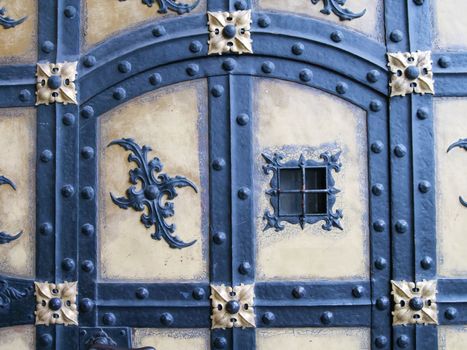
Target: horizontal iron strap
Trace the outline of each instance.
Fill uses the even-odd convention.
[[[438,292],[437,297],[437,303],[467,303],[467,279],[439,279],[438,281],[437,288]]]
[[[35,299],[34,294],[33,281],[22,279],[6,277],[0,275],[0,327],[9,326],[28,324],[34,324],[34,319]]]

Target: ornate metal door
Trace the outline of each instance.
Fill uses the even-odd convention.
[[[2,0],[0,12],[0,327],[0,349],[113,349],[118,348],[203,349],[467,349],[467,270],[465,228],[467,224],[465,185],[467,138],[467,74],[466,5],[456,0],[196,0],[184,4],[171,0]]]

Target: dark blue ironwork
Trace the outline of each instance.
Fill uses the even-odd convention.
[[[5,232],[1,231],[0,232],[0,244],[6,244],[11,242],[17,239],[22,236],[22,231],[18,232],[16,235],[11,235]],[[9,185],[12,189],[16,190],[16,186],[15,185],[12,181],[5,177],[4,176],[0,176],[0,186],[5,184]]]
[[[34,317],[33,312],[35,305],[33,282],[30,280],[16,278],[0,275],[0,327],[30,324],[34,324]]]
[[[467,151],[467,139],[460,139],[452,144],[448,147],[447,152],[450,152],[453,148],[457,148],[455,147],[461,148]],[[461,204],[465,207],[467,207],[467,201],[464,200],[462,196],[459,196],[459,200]]]
[[[27,16],[16,20],[7,16],[6,14],[8,10],[4,7],[0,7],[0,26],[1,26],[5,29],[13,28],[14,27],[24,22],[27,18]]]
[[[10,305],[11,302],[15,300],[19,300],[27,296],[28,295],[30,290],[25,290],[21,291],[13,287],[9,286],[8,281],[6,280],[0,280],[0,308],[4,308]]]
[[[351,20],[362,17],[366,13],[366,9],[358,13],[355,13],[350,10],[343,7],[347,0],[323,0],[323,8],[320,12],[327,15],[329,15],[332,13],[339,17],[341,21],[347,20]],[[312,4],[318,4],[322,0],[311,0]]]
[[[173,0],[141,0],[141,2],[151,8],[156,2],[159,7],[158,13],[167,13],[168,10],[175,11],[179,14],[187,13],[191,11],[197,7],[200,1],[201,0],[197,0],[191,4],[181,3],[177,2]],[[118,0],[121,1],[128,1],[126,0]]]

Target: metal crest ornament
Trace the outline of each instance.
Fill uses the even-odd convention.
[[[27,18],[27,16],[21,18],[17,20],[11,18],[6,15],[7,11],[6,7],[1,7],[0,10],[0,26],[1,26],[5,29],[13,28],[14,27],[24,22]]]
[[[20,291],[15,288],[9,286],[8,281],[4,280],[0,280],[0,309],[4,308],[10,305],[13,300],[19,300],[25,297],[30,293],[27,289]]]
[[[255,328],[256,326],[255,320],[254,303],[254,285],[243,285],[232,287],[223,285],[211,285],[211,294],[210,298],[212,302],[212,329],[221,328],[223,329],[236,327],[247,328]]]
[[[251,19],[251,10],[242,10],[244,11],[226,12],[208,12],[209,40],[208,42],[209,46],[208,54],[217,54],[221,55],[228,52],[241,54],[244,53],[253,53],[251,34],[250,32],[252,20]]]
[[[142,211],[147,207],[147,213],[141,214],[141,221],[147,229],[154,226],[155,230],[151,237],[156,240],[164,239],[168,243],[171,248],[176,248],[180,249],[193,245],[197,240],[186,243],[173,234],[176,228],[174,224],[167,224],[165,219],[174,216],[174,204],[169,201],[174,199],[177,195],[175,188],[190,187],[197,193],[197,187],[190,181],[184,177],[180,176],[171,177],[166,174],[162,174],[163,165],[157,156],[148,162],[147,156],[149,151],[153,151],[151,147],[145,145],[141,148],[133,139],[127,138],[113,140],[108,146],[117,145],[132,153],[128,156],[128,162],[133,162],[138,166],[129,172],[131,184],[135,185],[141,181],[141,190],[137,190],[135,186],[130,186],[126,192],[126,197],[116,197],[111,193],[112,202],[124,210],[130,207],[137,211]],[[163,203],[164,198],[168,199]]]
[[[151,8],[156,2],[159,7],[158,13],[167,13],[169,10],[177,12],[178,14],[182,14],[187,13],[191,11],[198,6],[201,0],[197,0],[191,4],[184,3],[180,3],[173,0],[141,0],[141,2]],[[128,0],[119,0],[121,2]]]
[[[347,20],[351,20],[362,17],[366,13],[366,9],[365,9],[358,13],[355,13],[344,7],[346,0],[311,0],[312,4],[316,5],[317,4],[322,1],[323,3],[323,8],[320,12],[324,14],[329,15],[333,13],[342,21]]]
[[[11,235],[5,232],[1,231],[0,232],[0,244],[6,244],[11,242],[21,237],[21,236],[23,232],[21,231],[19,232],[15,235]],[[13,190],[17,190],[15,185],[12,181],[7,178],[3,176],[0,176],[0,186],[6,184],[10,186]]]
[[[393,325],[424,324],[438,324],[437,306],[436,302],[437,286],[437,281],[433,280],[424,280],[420,282],[391,281],[392,287],[392,294],[394,298],[395,305],[392,313],[393,317]]]
[[[406,52],[388,53],[388,65],[392,74],[390,83],[391,91],[391,96],[404,96],[407,94],[415,93],[424,94],[426,93],[431,94],[435,94],[432,66],[431,51],[417,51],[415,52]]]
[[[77,282],[66,282],[59,284],[35,282],[36,308],[35,314],[36,316],[36,325],[64,324],[65,326],[70,325],[78,325],[78,311],[76,301],[78,292],[77,287]]]
[[[77,104],[77,94],[76,87],[74,82],[77,74],[77,62],[66,62],[62,63],[37,63],[36,82],[36,105],[44,104],[48,105],[50,103]]]
[[[467,151],[467,138],[465,139],[460,139],[457,141],[453,143],[448,147],[447,152],[448,154],[452,149],[457,148],[461,148]],[[461,204],[465,207],[467,207],[467,201],[462,198],[464,197],[460,196],[459,195],[459,200]]]
[[[302,154],[298,160],[293,160],[283,163],[284,155],[276,153],[272,156],[263,152],[262,156],[267,163],[263,166],[263,170],[266,175],[273,173],[270,183],[270,189],[265,192],[270,196],[270,202],[274,212],[272,214],[269,209],[266,209],[262,219],[267,223],[263,230],[273,228],[277,231],[284,230],[285,226],[283,222],[285,221],[292,224],[299,224],[303,230],[306,224],[313,224],[320,221],[324,221],[322,228],[327,231],[331,231],[333,227],[343,230],[340,220],[343,216],[343,212],[340,208],[333,212],[333,207],[336,200],[336,194],[341,191],[334,187],[335,182],[332,176],[332,170],[339,172],[342,166],[339,160],[341,152],[333,154],[329,152],[325,152],[320,155],[322,161],[306,160]],[[301,187],[294,190],[284,190],[280,185],[280,173],[282,170],[289,171],[291,170],[300,171],[301,175]],[[281,213],[280,196],[294,193],[301,196],[300,201],[300,213],[291,214]],[[326,184],[323,188],[306,188],[305,174],[307,169],[313,169],[325,172]],[[325,195],[325,209],[319,213],[312,213],[308,211],[306,207],[307,197],[320,196]]]

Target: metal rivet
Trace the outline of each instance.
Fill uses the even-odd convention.
[[[398,233],[405,233],[408,229],[408,225],[407,221],[403,220],[398,220],[395,225],[395,228]]]
[[[149,292],[147,288],[141,287],[137,289],[135,293],[136,298],[142,300],[148,298],[149,294]]]
[[[239,265],[238,270],[240,274],[245,275],[249,274],[252,268],[249,262],[244,262]]]
[[[295,287],[292,291],[292,296],[296,299],[300,299],[306,296],[306,291],[304,287],[300,286],[297,287]]]
[[[382,270],[386,268],[387,266],[387,262],[385,258],[380,257],[378,258],[377,258],[374,264],[377,269]]]
[[[274,313],[271,312],[267,312],[262,315],[262,322],[267,325],[274,323],[275,319],[276,319]]]
[[[110,326],[115,324],[116,322],[116,316],[112,313],[105,313],[102,318],[104,324]]]
[[[88,68],[89,68],[95,65],[96,64],[96,60],[95,56],[91,55],[88,55],[84,57],[83,61],[83,65]]]
[[[372,143],[371,148],[371,150],[375,153],[381,153],[384,148],[384,145],[381,140],[380,142],[379,140]]]
[[[197,53],[201,51],[202,47],[202,45],[200,41],[194,41],[190,43],[189,50],[193,53]]]
[[[401,144],[397,144],[394,149],[394,153],[398,158],[402,158],[407,154],[407,150],[405,146]]]
[[[247,8],[247,4],[245,0],[240,0],[235,2],[234,6],[236,10],[246,10]]]
[[[243,126],[245,126],[249,121],[249,116],[247,115],[248,114],[242,113],[238,115],[236,119],[238,125]]]
[[[52,345],[53,341],[53,339],[51,335],[47,333],[43,334],[39,337],[39,344],[40,346],[46,348],[44,347],[49,347]]]
[[[401,336],[397,338],[397,346],[400,348],[407,348],[409,346],[410,342],[410,341],[409,337],[405,335],[401,335]]]
[[[342,41],[344,37],[343,33],[340,31],[333,31],[330,36],[331,40],[337,43]]]
[[[389,306],[389,299],[387,297],[383,296],[376,300],[376,308],[379,310],[386,310]]]
[[[41,50],[45,53],[49,53],[51,52],[55,49],[55,45],[50,41],[44,41],[41,46]]]
[[[380,76],[380,73],[376,70],[371,70],[371,71],[367,73],[367,79],[370,83],[374,83],[378,81]]]
[[[64,15],[68,18],[74,18],[76,15],[77,11],[75,7],[70,5],[71,6],[66,6],[64,11]]]
[[[45,236],[50,235],[52,234],[53,228],[51,223],[46,222],[46,223],[41,224],[39,228],[39,232],[43,235]]]
[[[457,309],[453,307],[448,307],[445,312],[444,314],[445,318],[449,320],[453,320],[457,317],[458,313]]]
[[[377,336],[375,340],[375,346],[378,348],[383,348],[387,345],[388,341],[386,337],[384,336]]]
[[[165,326],[169,326],[173,324],[174,323],[174,319],[172,315],[171,314],[166,312],[167,313],[163,313],[160,317],[160,322]]]
[[[190,76],[194,76],[199,73],[199,66],[196,64],[189,64],[186,69],[186,73]]]
[[[377,112],[381,110],[382,108],[382,104],[381,102],[377,100],[374,100],[370,102],[370,110],[374,112]]]
[[[64,185],[61,189],[61,193],[63,197],[67,198],[71,197],[74,193],[74,187],[72,185],[68,184],[66,185]]]
[[[195,288],[192,293],[192,297],[196,300],[202,300],[204,298],[205,294],[205,290],[202,288],[198,288],[200,287],[196,288]]]
[[[426,270],[428,270],[433,266],[433,262],[434,263],[432,258],[428,256],[425,256],[420,262],[421,267]]]
[[[378,183],[372,186],[372,192],[375,196],[379,196],[383,193],[384,189],[384,186],[381,184]]]
[[[81,149],[81,154],[84,159],[90,159],[94,157],[94,150],[93,148],[89,146],[86,146]]]
[[[420,182],[418,187],[420,192],[422,193],[426,193],[430,191],[431,187],[431,186],[430,182],[424,180]]]
[[[87,331],[83,329],[81,329],[79,333],[80,333],[81,336],[85,336],[87,333]]]
[[[359,285],[360,286],[355,286],[352,290],[352,295],[356,298],[361,298],[365,290],[364,287]]]
[[[413,0],[416,5],[420,6],[424,4],[424,0]]]
[[[121,73],[127,73],[131,71],[132,67],[130,62],[126,61],[123,61],[118,64],[118,71]]]
[[[226,348],[227,344],[227,342],[226,338],[222,337],[216,337],[213,342],[213,345],[215,349],[222,349]]]
[[[127,334],[126,330],[122,329],[123,330],[120,330],[119,334],[123,337],[125,337]]]
[[[219,97],[223,95],[224,91],[224,88],[220,85],[215,85],[211,90],[211,94],[215,97]]]
[[[47,149],[43,151],[40,156],[40,160],[44,163],[46,163],[50,161],[52,159],[53,155],[51,151]]]
[[[373,223],[373,227],[375,231],[379,232],[383,232],[385,229],[385,224],[384,220],[380,219],[378,220],[377,220]]]
[[[89,273],[90,271],[91,273],[94,269],[94,265],[93,262],[89,260],[86,260],[82,262],[81,267],[82,270]]]
[[[154,27],[152,31],[153,36],[158,37],[162,36],[166,34],[166,31],[164,27],[160,25]]]
[[[161,83],[162,82],[162,78],[160,74],[158,73],[154,73],[150,75],[149,80],[150,84],[154,86],[155,86]]]
[[[94,116],[94,109],[90,106],[85,106],[81,111],[81,116],[84,118],[90,118]]]
[[[273,72],[275,68],[275,67],[274,63],[270,61],[267,61],[262,64],[261,68],[263,72],[264,73],[269,74]]]
[[[94,226],[88,223],[81,225],[81,233],[86,236],[90,236],[94,234]]]
[[[297,43],[295,43],[292,47],[292,53],[296,55],[301,55],[304,51],[305,48],[303,44],[299,42]]]
[[[427,108],[423,107],[418,109],[416,114],[418,119],[423,120],[428,118],[429,116],[429,110]]]
[[[75,263],[73,259],[69,258],[66,258],[62,260],[61,266],[63,270],[67,271],[71,271],[75,269]]]
[[[89,312],[93,309],[94,305],[93,301],[91,299],[87,298],[83,298],[80,302],[79,304],[79,308],[81,312],[85,313]]]
[[[213,241],[218,245],[220,245],[224,243],[226,239],[226,234],[223,232],[218,232],[213,235]]]
[[[344,82],[339,82],[336,86],[336,92],[338,92],[340,94],[344,94],[346,93],[348,89],[348,85]]]
[[[247,200],[251,193],[251,192],[249,188],[245,187],[241,187],[238,191],[238,197],[243,200]]]
[[[67,126],[70,126],[74,124],[75,120],[75,116],[71,113],[67,113],[63,116],[62,121],[62,123]]]
[[[90,186],[85,186],[81,191],[81,197],[86,200],[90,200],[93,199],[94,195],[94,189]]]
[[[402,41],[402,40],[404,36],[401,30],[395,30],[391,32],[390,36],[390,40],[394,42],[398,42]]]
[[[329,311],[324,311],[326,312],[323,312],[320,318],[321,323],[327,325],[331,324],[333,320],[333,313]]]
[[[451,58],[448,56],[441,56],[438,61],[438,65],[443,68],[448,68],[451,64]]]
[[[308,69],[304,69],[299,73],[299,77],[301,81],[306,82],[310,81],[312,79],[313,75],[312,71]]]
[[[271,23],[271,21],[269,17],[265,15],[263,15],[259,17],[258,21],[258,25],[263,28],[264,28],[268,27]]]
[[[121,100],[125,98],[126,96],[126,91],[125,89],[121,87],[117,87],[113,92],[113,94],[112,95],[115,100]]]
[[[236,62],[233,58],[228,58],[222,62],[222,68],[226,71],[231,71],[235,69],[237,63]]]
[[[30,100],[32,95],[31,94],[29,90],[24,89],[22,90],[21,90],[18,96],[19,100],[23,102],[26,102]]]
[[[212,162],[212,166],[214,170],[219,171],[223,169],[225,167],[226,163],[224,159],[222,158],[217,158]]]

